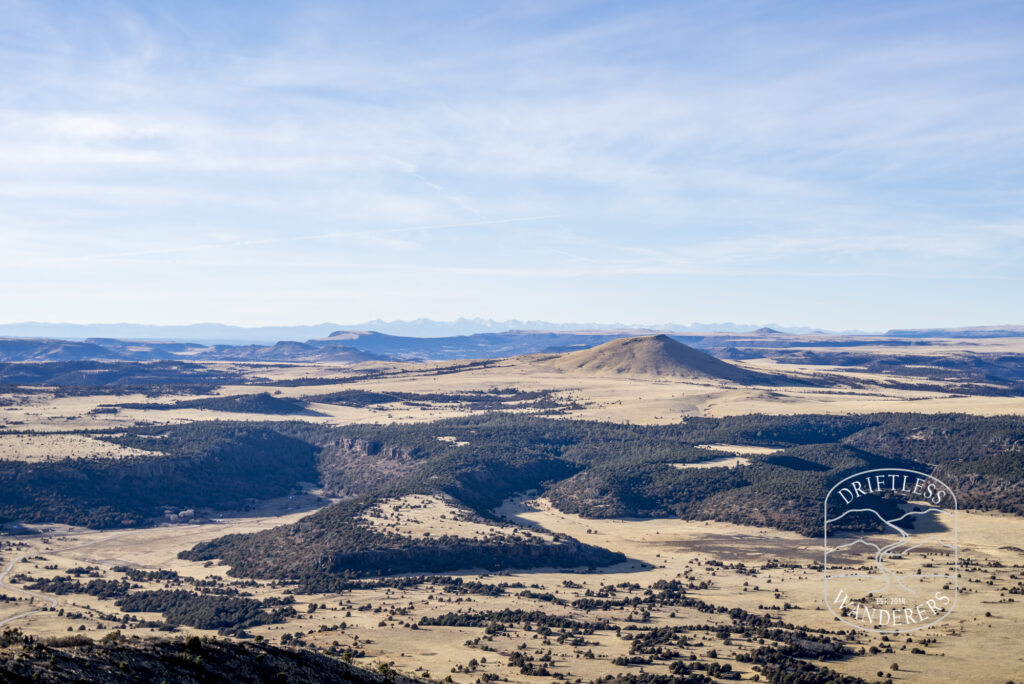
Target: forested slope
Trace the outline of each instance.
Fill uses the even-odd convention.
[[[904,467],[932,473],[951,484],[963,506],[1024,513],[1024,421],[1017,417],[886,414],[847,416],[743,416],[728,418],[693,418],[676,425],[642,426],[492,413],[419,424],[330,426],[299,422],[264,424],[210,422],[173,426],[140,426],[121,433],[91,433],[94,437],[153,452],[153,456],[40,463],[0,462],[0,514],[8,519],[43,520],[109,526],[136,524],[160,517],[162,506],[218,507],[288,493],[305,481],[320,484],[328,495],[350,498],[289,527],[245,537],[227,537],[193,549],[190,558],[230,558],[238,572],[264,577],[339,577],[384,572],[440,572],[453,569],[446,558],[454,555],[477,567],[596,565],[622,558],[566,540],[535,548],[510,549],[498,542],[472,544],[454,539],[415,543],[382,535],[354,521],[366,508],[382,500],[414,494],[440,495],[483,516],[517,491],[540,490],[560,509],[588,517],[679,517],[764,525],[815,535],[821,532],[820,507],[828,488],[848,475],[867,468]],[[749,456],[749,464],[732,468],[681,468],[676,466],[713,460],[722,454],[697,446],[722,443],[776,447],[775,454]]]
[[[0,634],[0,681],[13,683],[46,682],[78,682],[84,684],[104,684],[138,682],[174,682],[178,684],[196,684],[214,682],[252,683],[279,682],[378,684],[408,684],[419,680],[400,675],[389,669],[385,672],[371,672],[338,659],[309,650],[293,650],[260,643],[205,639],[153,639],[121,638],[115,633],[99,642],[80,636],[43,641],[9,629]]]

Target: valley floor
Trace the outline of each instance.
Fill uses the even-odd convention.
[[[609,631],[596,631],[583,645],[561,644],[518,626],[489,636],[482,626],[410,626],[445,613],[512,609],[535,610],[585,621],[605,618],[623,627],[623,635],[675,624],[729,623],[728,617],[668,606],[650,606],[648,615],[633,607],[587,612],[563,604],[610,585],[627,584],[615,593],[620,598],[640,595],[657,580],[681,579],[698,587],[687,594],[712,604],[772,614],[797,625],[834,630],[844,627],[824,608],[820,540],[773,530],[720,523],[673,520],[591,520],[559,512],[545,500],[518,498],[506,502],[497,512],[507,518],[627,554],[629,561],[594,573],[567,573],[554,570],[492,574],[468,571],[457,575],[465,581],[515,585],[502,596],[448,593],[442,586],[364,589],[339,593],[294,596],[298,614],[283,624],[260,625],[249,630],[276,643],[298,634],[308,646],[349,648],[362,654],[355,662],[393,661],[397,670],[474,683],[485,672],[517,681],[535,681],[507,663],[515,651],[545,659],[549,672],[584,681],[619,672],[667,672],[666,665],[615,665],[612,661],[629,653],[630,642]],[[826,664],[845,673],[875,680],[878,671],[891,672],[895,681],[920,682],[1006,681],[1024,679],[1024,659],[1018,647],[1024,637],[1024,618],[1019,603],[1024,551],[1008,542],[1024,538],[1024,518],[962,510],[959,520],[961,570],[960,595],[954,613],[937,628],[884,640],[878,634],[856,633],[844,638],[854,649],[880,647],[884,652]],[[0,556],[5,573],[0,592],[15,600],[0,603],[0,619],[35,635],[64,636],[69,630],[98,639],[117,627],[130,634],[162,634],[158,630],[131,627],[114,603],[81,594],[53,595],[23,591],[19,574],[39,578],[61,575],[70,567],[96,568],[100,577],[117,577],[114,566],[170,570],[194,578],[226,577],[227,567],[179,560],[176,553],[198,542],[232,532],[249,532],[295,521],[309,511],[259,517],[222,518],[215,523],[100,532],[57,526],[35,526],[38,534],[6,538]],[[703,661],[714,648],[716,661],[752,676],[753,671],[735,657],[758,646],[735,636],[727,643],[703,631],[690,650]],[[450,534],[474,534],[480,523],[442,517],[435,513],[416,522],[445,527]],[[243,588],[258,598],[286,595],[287,588],[263,582]],[[144,588],[162,589],[164,582],[143,582]],[[910,652],[928,638],[923,654]],[[204,633],[184,626],[179,632]]]

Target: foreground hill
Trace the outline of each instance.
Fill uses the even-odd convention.
[[[688,346],[666,335],[653,335],[613,340],[589,349],[565,353],[543,360],[538,363],[569,372],[639,376],[664,376],[682,378],[727,380],[744,384],[775,384],[778,380],[770,376],[746,370]]]
[[[195,638],[183,639],[156,639],[120,638],[116,632],[98,642],[82,636],[73,636],[43,642],[9,629],[0,634],[0,682],[76,682],[92,684],[105,684],[115,682],[172,682],[184,684],[207,682],[343,682],[363,684],[405,684],[418,681],[392,672],[371,672],[338,659],[307,650],[292,650],[259,643],[243,643]]]

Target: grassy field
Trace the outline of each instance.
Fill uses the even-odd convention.
[[[884,639],[875,634],[850,633],[824,608],[820,540],[774,529],[678,519],[588,519],[558,511],[547,500],[523,496],[508,500],[494,513],[534,529],[538,538],[558,533],[627,555],[628,561],[599,571],[568,573],[547,569],[498,573],[468,570],[454,575],[464,581],[504,587],[494,593],[453,591],[448,584],[429,581],[410,586],[370,586],[329,594],[295,594],[288,583],[230,578],[227,565],[178,559],[179,552],[226,534],[253,532],[299,521],[325,501],[307,487],[307,492],[265,501],[252,510],[220,513],[202,524],[177,524],[106,531],[42,524],[0,536],[0,621],[41,636],[65,636],[70,631],[96,638],[115,630],[141,635],[160,634],[161,613],[125,613],[112,598],[25,589],[31,581],[79,573],[86,579],[121,580],[125,569],[174,571],[185,584],[159,579],[132,580],[137,589],[157,591],[204,581],[254,599],[294,600],[295,616],[245,630],[272,641],[352,652],[357,662],[393,661],[400,671],[469,683],[488,673],[513,681],[538,681],[521,673],[517,658],[528,657],[552,676],[589,681],[613,673],[668,673],[668,661],[626,664],[633,636],[677,625],[728,625],[728,615],[641,600],[660,581],[681,580],[690,596],[724,608],[769,614],[800,627],[844,632],[837,637],[861,655],[827,663],[833,669],[875,681],[880,671],[906,683],[1024,680],[1024,661],[1017,648],[1024,636],[1024,617],[1019,608],[1024,576],[1024,518],[980,511],[960,511],[960,596],[954,614],[934,630]],[[748,386],[721,380],[565,371],[524,356],[466,368],[463,362],[342,366],[230,364],[261,380],[261,384],[224,385],[207,394],[57,396],[45,390],[0,395],[0,459],[34,461],[68,457],[130,457],[144,452],[74,433],[83,429],[122,429],[142,423],[171,424],[216,420],[275,421],[287,419],[335,425],[417,423],[479,412],[472,404],[424,399],[355,406],[313,401],[307,406],[319,415],[283,416],[191,408],[164,410],[116,407],[122,405],[269,392],[276,397],[302,400],[348,390],[434,395],[508,388],[549,392],[560,417],[654,425],[675,423],[693,416],[727,416],[758,412],[773,414],[900,412],[1024,415],[1024,397],[971,395],[888,387],[894,378],[840,367],[782,364],[766,360],[740,362],[749,370],[783,372],[808,379],[822,373],[870,386]],[[475,516],[441,498],[416,495],[381,503],[364,517],[376,529],[415,538],[448,536],[472,539],[509,535],[512,528]],[[501,611],[511,608],[582,620],[605,619],[618,626],[565,640],[527,624],[439,626],[428,623],[450,613]],[[747,680],[756,674],[744,657],[760,647],[755,639],[709,631],[692,632],[686,645],[673,647],[703,663],[727,664]],[[937,355],[967,350],[1021,352],[1020,340],[971,340],[899,351],[920,354],[925,367]],[[732,467],[775,450],[740,444],[704,444],[722,458],[699,467]],[[637,600],[599,612],[572,607],[590,594]],[[214,633],[181,625],[181,633]],[[465,445],[454,436],[440,435],[437,439]],[[526,405],[506,410],[538,413]]]
[[[709,603],[756,612],[765,609],[789,622],[814,628],[838,629],[833,616],[822,608],[821,542],[792,533],[729,524],[672,520],[590,520],[559,512],[543,499],[518,498],[508,501],[496,512],[510,520],[536,527],[538,533],[557,532],[625,553],[630,560],[597,573],[568,573],[545,570],[492,574],[470,571],[457,575],[465,581],[513,585],[503,596],[452,594],[430,583],[405,589],[384,588],[295,596],[298,617],[249,630],[277,643],[284,634],[302,633],[304,642],[327,648],[333,643],[366,653],[356,661],[393,660],[402,672],[424,668],[434,674],[452,674],[454,681],[473,682],[484,671],[517,681],[523,676],[507,665],[508,655],[517,650],[539,656],[552,652],[551,672],[589,680],[610,672],[638,670],[636,666],[615,666],[611,661],[628,653],[630,644],[609,630],[589,635],[585,647],[536,637],[536,632],[517,627],[489,640],[484,628],[425,626],[413,631],[408,625],[456,610],[498,611],[512,607],[587,620],[600,617],[639,631],[666,625],[729,622],[726,618],[668,606],[648,608],[648,616],[631,606],[593,613],[561,605],[610,585],[629,584],[617,596],[637,596],[658,580],[681,579],[697,587],[689,593]],[[1001,681],[1020,678],[1024,671],[1016,646],[1024,636],[1024,622],[1008,591],[1019,586],[1024,550],[1008,547],[1007,540],[1024,538],[1024,520],[1002,514],[960,513],[962,587],[954,615],[934,630],[882,640],[878,635],[852,634],[843,638],[852,648],[892,647],[895,651],[857,657],[828,666],[869,679],[898,662],[897,682]],[[62,575],[70,568],[93,568],[100,578],[117,578],[115,567],[170,571],[199,580],[227,576],[227,567],[179,560],[176,553],[200,541],[231,532],[254,531],[300,519],[304,513],[219,519],[216,523],[102,532],[43,526],[37,535],[5,540],[4,567],[16,560],[0,591],[17,600],[0,604],[0,621],[55,603],[54,608],[18,619],[19,626],[36,635],[62,636],[70,629],[97,638],[118,627],[132,634],[158,634],[155,629],[131,627],[113,601],[77,594],[55,596],[18,590],[24,583],[9,584],[19,573],[38,578]],[[446,534],[467,536],[494,532],[494,528],[459,517],[437,500],[417,499],[393,502],[378,512],[377,522],[397,526],[403,534]],[[753,674],[736,656],[757,646],[741,638],[719,639],[713,633],[701,633],[701,645],[689,649],[704,660],[713,647],[719,662]],[[255,598],[288,596],[286,589],[265,582],[237,583]],[[474,660],[481,663],[473,673],[449,672]],[[161,589],[166,582],[142,582],[144,589]],[[648,672],[668,671],[663,665],[645,665]],[[910,652],[926,638],[925,654]],[[155,621],[160,614],[134,614]],[[185,626],[182,632],[205,633]],[[590,650],[595,658],[579,657]]]
[[[424,394],[477,391],[508,387],[526,391],[550,391],[567,406],[560,415],[583,419],[644,424],[670,424],[694,415],[715,417],[759,413],[782,415],[824,413],[835,414],[885,412],[937,413],[960,412],[978,415],[1024,415],[1024,397],[969,395],[957,392],[895,388],[893,376],[840,367],[782,364],[762,359],[737,363],[752,370],[771,370],[806,379],[825,373],[838,384],[829,387],[740,385],[726,380],[684,378],[563,371],[533,357],[515,357],[450,372],[466,365],[461,362],[422,363],[365,363],[352,366],[277,364],[272,367],[250,364],[248,374],[274,382],[287,382],[317,376],[319,384],[275,385],[222,385],[212,397],[271,392],[275,397],[303,399],[346,390]],[[12,397],[12,405],[0,407],[0,430],[49,432],[126,427],[140,422],[175,423],[226,418],[259,421],[288,420],[296,416],[236,413],[192,408],[157,410],[124,408],[108,413],[110,406],[195,399],[196,395],[167,395],[152,400],[138,394],[63,396],[42,393]],[[411,404],[399,402],[360,407],[311,402],[308,407],[320,415],[301,416],[302,420],[334,424],[423,422],[475,412],[472,406],[424,401]],[[971,340],[912,350],[921,355],[923,367],[942,353],[1001,350],[1018,353],[1024,345],[1016,338],[1008,340]],[[1,457],[18,458],[49,451],[58,456],[67,452],[64,445],[39,443],[30,450],[6,449]],[[843,380],[876,383],[860,387],[843,386]],[[229,364],[209,363],[211,368]],[[929,380],[932,387],[944,384]],[[900,381],[915,380],[901,375]]]

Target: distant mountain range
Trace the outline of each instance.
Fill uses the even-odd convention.
[[[304,342],[282,341],[269,345],[246,344],[242,345],[219,344],[209,345],[187,342],[168,342],[148,340],[126,340],[111,338],[89,338],[82,340],[0,338],[0,362],[112,360],[150,361],[155,360],[352,363],[379,360],[416,361],[495,358],[542,352],[558,352],[585,349],[612,340],[637,334],[628,331],[584,332],[518,332],[486,333],[464,336],[423,338],[389,335],[377,332],[335,331],[329,336]]]
[[[385,321],[378,319],[357,324],[320,323],[316,325],[249,327],[234,326],[215,323],[201,323],[181,326],[120,323],[114,324],[86,324],[31,322],[0,324],[0,337],[14,337],[83,340],[90,338],[106,338],[187,342],[206,344],[272,344],[284,340],[301,340],[326,337],[336,331],[373,331],[391,335],[418,337],[444,337],[515,331],[567,331],[628,330],[636,332],[671,332],[694,333],[719,332],[750,332],[766,326],[750,324],[712,323],[643,325],[614,323],[556,323],[548,321],[496,320],[477,318],[463,318],[445,322],[422,318],[411,321]],[[787,327],[771,324],[770,328],[783,332],[802,334],[822,332],[811,328]]]
[[[885,332],[886,336],[913,338],[942,337],[949,338],[985,338],[1008,337],[1019,337],[1024,336],[1024,326],[1016,325],[1003,325],[999,326],[982,326],[950,328],[912,329],[895,329]]]
[[[891,331],[883,335],[798,334],[768,327],[739,332],[670,332],[631,328],[578,330],[511,330],[447,336],[413,336],[388,334],[378,331],[337,329],[327,324],[319,326],[237,329],[226,326],[201,324],[181,328],[150,326],[99,326],[127,333],[157,328],[169,335],[188,329],[200,337],[218,331],[228,337],[232,330],[257,330],[264,335],[286,334],[311,331],[323,334],[298,342],[283,336],[266,343],[194,342],[186,335],[174,341],[139,335],[115,337],[0,337],[0,362],[115,360],[148,361],[158,360],[356,363],[366,361],[415,361],[500,358],[525,354],[570,352],[589,349],[615,340],[658,334],[717,357],[734,360],[762,357],[774,350],[797,348],[812,362],[816,352],[806,350],[813,348],[872,346],[906,347],[932,344],[927,337],[969,337],[1024,336],[1024,327],[1017,326],[923,331]],[[78,333],[94,326],[79,326]]]

